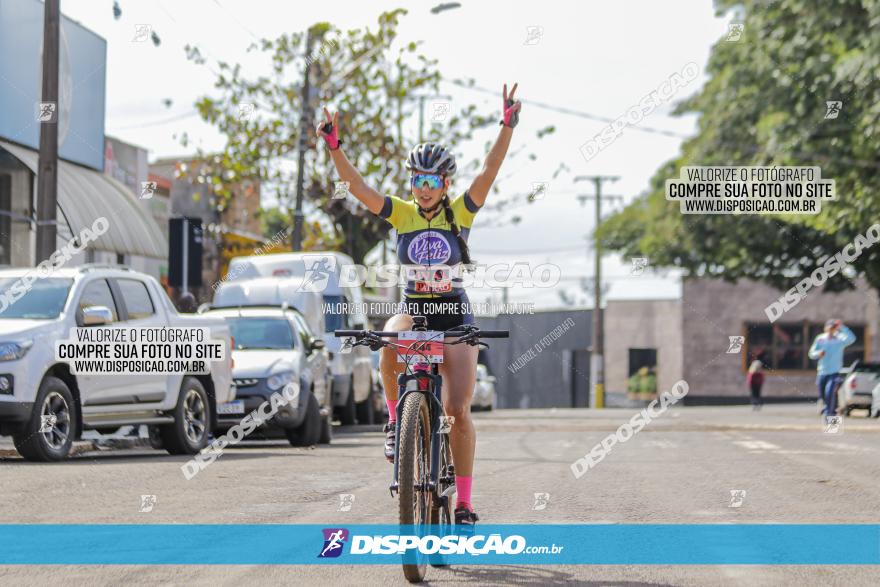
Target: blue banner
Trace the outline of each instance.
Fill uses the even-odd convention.
[[[396,525],[170,525],[164,524],[16,525],[0,525],[0,564],[399,564],[403,562],[442,562],[448,564],[554,564],[669,565],[714,564],[776,565],[880,564],[880,525],[543,525],[506,525],[478,524],[474,533],[456,533],[448,527],[419,528]]]

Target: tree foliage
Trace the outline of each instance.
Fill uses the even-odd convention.
[[[254,44],[249,50],[262,52],[272,65],[272,74],[249,79],[239,64],[217,63],[215,95],[202,97],[196,104],[201,117],[228,137],[222,153],[200,154],[205,164],[201,168],[202,180],[210,182],[221,203],[242,195],[235,192],[234,184],[248,177],[261,180],[264,193],[274,193],[284,210],[263,218],[267,230],[277,229],[284,220],[293,221],[300,119],[303,105],[301,85],[307,60],[311,63],[312,99],[306,108],[310,118],[322,104],[339,111],[340,134],[347,156],[371,186],[383,193],[402,195],[408,194],[405,158],[418,137],[404,131],[404,122],[418,117],[421,97],[438,95],[441,78],[434,61],[419,52],[419,43],[411,42],[399,48],[393,58],[389,57],[400,17],[407,11],[400,9],[380,14],[377,28],[342,31],[327,22],[310,27],[316,41],[310,58],[306,50],[306,32],[295,32]],[[327,152],[317,148],[313,120],[306,134],[304,200],[311,219],[307,224],[306,244],[343,249],[358,261],[388,234],[389,225],[371,214],[352,198],[332,199],[336,174]],[[426,112],[425,139],[443,142],[461,156],[458,147],[478,129],[496,124],[500,113],[479,114],[472,104],[451,112],[442,125],[430,124],[430,111]],[[474,174],[481,161],[459,161],[459,175]],[[196,48],[187,47],[188,58],[197,63],[208,65]]]
[[[652,265],[682,267],[690,274],[728,279],[753,278],[786,290],[794,284],[795,276],[809,273],[880,219],[880,79],[880,1],[841,0],[833,3],[816,0],[740,1],[722,0],[715,2],[719,15],[734,11],[735,19],[744,24],[742,38],[734,43],[723,38],[714,45],[707,67],[709,79],[700,92],[677,106],[676,113],[699,113],[698,134],[684,143],[681,155],[659,168],[644,195],[603,224],[599,234],[604,245],[628,256],[648,256]],[[836,180],[838,200],[824,203],[820,215],[681,215],[678,204],[664,200],[664,181],[677,176],[683,165],[752,165],[821,166],[822,177]],[[853,264],[856,273],[864,276],[872,287],[880,290],[880,246],[865,250]],[[841,272],[825,283],[830,292],[852,287],[852,282]],[[826,101],[842,100],[842,109],[837,119],[825,119]]]

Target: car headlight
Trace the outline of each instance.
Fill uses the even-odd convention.
[[[0,343],[0,361],[11,361],[21,359],[26,354],[33,344],[32,340],[21,342],[18,343],[8,342]]]
[[[296,381],[295,373],[291,371],[287,371],[283,372],[277,373],[268,378],[267,383],[268,388],[273,391],[280,389],[289,383],[292,383]]]

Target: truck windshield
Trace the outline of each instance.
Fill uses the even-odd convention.
[[[346,329],[344,312],[345,308],[345,298],[340,295],[323,295],[324,306],[325,332],[332,332],[338,329]]]
[[[230,326],[231,333],[235,341],[235,350],[256,350],[260,349],[279,350],[288,350],[294,348],[294,336],[289,322],[283,318],[253,317],[230,317],[226,319]]]
[[[57,278],[39,278],[32,282],[28,289],[20,276],[12,278],[0,278],[0,319],[23,319],[44,320],[57,318],[63,309],[67,299],[73,280]]]

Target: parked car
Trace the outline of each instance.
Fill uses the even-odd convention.
[[[68,340],[74,327],[105,328],[115,326],[138,327],[208,327],[212,339],[223,341],[229,349],[230,331],[226,322],[218,318],[178,314],[162,287],[152,277],[123,267],[87,265],[78,268],[58,269],[48,277],[36,279],[14,303],[1,304],[0,317],[0,435],[11,435],[18,452],[29,461],[57,461],[66,458],[73,442],[88,428],[106,434],[126,425],[152,424],[160,437],[164,448],[171,454],[194,454],[205,446],[216,423],[216,405],[234,399],[230,358],[211,362],[208,374],[148,374],[78,375],[71,373],[70,364],[55,360],[55,340]],[[20,279],[35,269],[0,270],[0,296],[20,295]]]
[[[351,353],[340,353],[342,340],[332,335],[335,329],[365,329],[366,321],[361,287],[348,287],[340,278],[344,267],[353,265],[353,260],[346,255],[336,252],[295,252],[233,258],[230,262],[226,280],[230,283],[255,279],[260,277],[297,278],[297,289],[321,293],[325,322],[323,338],[331,357],[331,369],[334,380],[332,388],[333,405],[341,423],[348,425],[357,422],[368,423],[374,420],[375,405],[371,398],[371,366],[369,349],[361,346],[353,348]]]
[[[222,308],[208,310],[202,315],[220,317],[228,322],[234,342],[232,355],[234,362],[233,375],[236,386],[235,399],[218,407],[219,418],[218,429],[224,431],[239,423],[244,415],[254,410],[289,383],[298,383],[300,392],[296,401],[283,405],[272,418],[258,428],[262,432],[275,428],[282,430],[292,446],[308,446],[319,443],[329,444],[332,437],[332,411],[327,374],[328,355],[323,340],[313,334],[299,311],[285,305],[280,307],[262,307]]]
[[[849,416],[852,410],[857,409],[872,410],[872,393],[874,389],[880,382],[880,363],[863,362],[856,360],[846,371],[844,380],[838,390],[838,404],[841,415]]]
[[[477,375],[473,397],[471,405],[472,411],[485,410],[493,410],[497,404],[495,385],[496,378],[489,374],[487,367],[482,364],[477,364]]]
[[[279,307],[285,303],[299,311],[313,333],[323,333],[325,329],[325,319],[322,305],[324,300],[320,293],[306,290],[302,287],[303,282],[302,278],[289,278],[259,277],[245,280],[223,282],[216,290],[211,304],[201,306],[200,311],[212,308],[262,305]]]
[[[876,418],[880,418],[880,384],[876,385],[872,392],[872,402],[871,406],[870,415]]]

